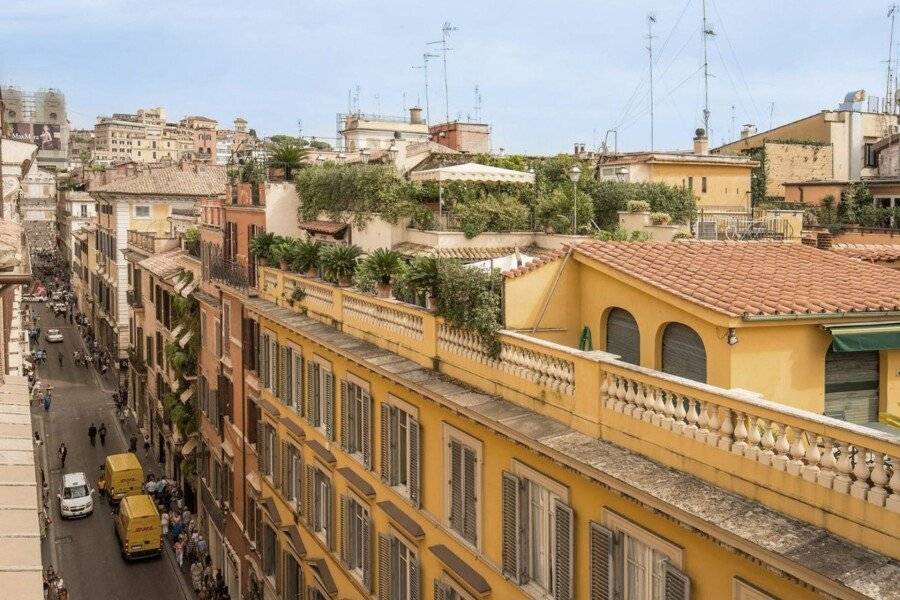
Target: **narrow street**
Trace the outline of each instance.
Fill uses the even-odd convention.
[[[41,329],[41,346],[47,350],[47,362],[38,367],[38,378],[44,386],[53,385],[53,400],[48,414],[36,406],[32,407],[34,425],[45,441],[41,463],[49,466],[51,526],[43,546],[44,564],[53,564],[66,583],[70,600],[172,600],[192,597],[177,569],[172,553],[169,547],[161,558],[130,563],[123,560],[119,551],[110,508],[105,500],[95,495],[95,512],[85,519],[65,521],[60,518],[57,499],[63,475],[56,452],[60,443],[65,442],[68,448],[65,472],[84,472],[95,488],[98,469],[107,454],[126,451],[129,442],[116,418],[112,395],[114,389],[109,375],[103,383],[94,369],[75,366],[72,359],[73,350],[84,348],[77,327],[55,316],[42,304],[31,304],[39,319],[38,325]],[[105,446],[91,447],[86,431],[92,422],[99,426],[104,421],[109,431]],[[64,343],[49,344],[45,341],[46,329],[59,328],[64,336]],[[61,351],[65,360],[59,368],[57,354]],[[144,456],[145,472],[149,468]]]

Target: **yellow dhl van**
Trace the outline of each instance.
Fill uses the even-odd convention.
[[[105,488],[111,503],[119,502],[124,497],[142,493],[142,487],[144,480],[144,474],[140,463],[136,455],[132,453],[108,455],[105,462]]]
[[[152,498],[148,495],[133,495],[123,498],[119,506],[119,510],[115,517],[115,527],[122,555],[127,560],[160,555],[162,550],[162,531],[159,514]]]

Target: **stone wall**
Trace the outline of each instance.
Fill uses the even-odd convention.
[[[783,198],[785,195],[784,182],[789,181],[827,180],[833,179],[833,147],[814,144],[765,142],[766,196]]]

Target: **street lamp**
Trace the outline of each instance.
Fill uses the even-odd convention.
[[[568,172],[568,175],[573,184],[573,235],[577,235],[577,183],[581,173],[581,169],[575,164]]]

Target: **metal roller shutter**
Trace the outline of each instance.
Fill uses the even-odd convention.
[[[640,336],[637,322],[628,311],[618,308],[612,308],[607,316],[606,343],[606,351],[620,356],[623,361],[636,365],[640,365]]]
[[[878,421],[879,403],[879,351],[859,352],[843,352],[837,353],[829,351],[826,357],[825,382],[825,415],[854,423],[861,424]]]
[[[669,323],[664,331],[662,343],[662,370],[667,373],[687,378],[696,381],[705,383],[707,375],[705,347],[698,334],[691,328],[679,323]]]

